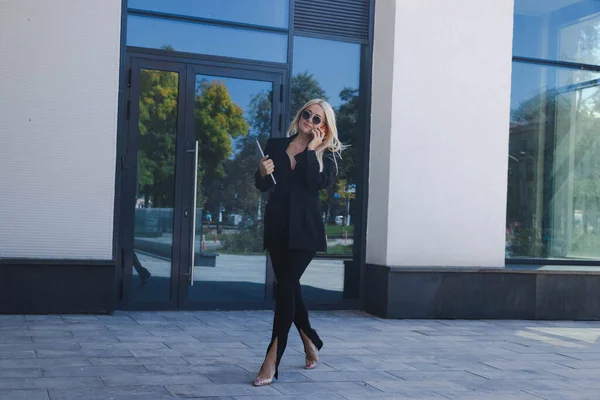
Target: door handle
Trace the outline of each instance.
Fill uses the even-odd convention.
[[[196,228],[197,200],[197,184],[198,166],[199,144],[196,140],[194,154],[195,152],[194,173],[194,186],[192,209],[192,223],[191,258],[191,264],[189,270],[190,282],[190,286],[193,286],[194,280],[195,249]]]

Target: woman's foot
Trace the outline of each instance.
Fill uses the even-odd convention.
[[[318,362],[318,350],[317,348],[304,332],[301,332],[301,336],[304,344],[305,356],[306,354],[305,361],[305,369],[313,369],[317,366]]]
[[[277,339],[275,339],[261,367],[260,371],[258,375],[253,382],[254,386],[265,386],[271,384],[276,373],[276,366],[277,344]]]

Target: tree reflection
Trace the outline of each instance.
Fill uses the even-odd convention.
[[[143,207],[173,207],[175,162],[175,153],[177,126],[178,87],[179,75],[175,72],[151,70],[142,70],[140,74],[140,106],[138,148],[138,190],[143,199]]]
[[[507,222],[507,255],[530,257],[597,257],[600,253],[600,140],[597,130],[598,119],[600,115],[600,93],[597,80],[589,79],[589,73],[567,71],[567,74],[556,73],[553,77],[559,80],[568,76],[569,83],[559,88],[547,89],[529,98],[511,112]]]

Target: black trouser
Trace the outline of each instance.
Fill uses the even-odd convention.
[[[293,322],[300,333],[304,332],[319,350],[323,345],[317,333],[310,325],[307,308],[302,298],[301,291],[300,279],[307,267],[317,253],[308,251],[288,249],[286,245],[274,246],[268,248],[277,282],[275,312],[271,342],[267,350],[267,354],[276,338],[277,340],[277,359],[276,366],[278,367],[287,343],[289,331]],[[279,377],[276,371],[275,378]]]

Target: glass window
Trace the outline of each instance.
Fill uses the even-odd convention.
[[[168,302],[171,294],[171,271],[172,267],[175,195],[175,176],[179,95],[179,84],[180,78],[177,72],[144,69],[140,70],[139,113],[137,140],[137,166],[135,212],[132,290],[133,302],[140,303]]]
[[[230,302],[251,301],[261,301],[265,298],[266,258],[263,248],[263,230],[262,217],[267,197],[254,188],[254,173],[258,160],[255,139],[264,145],[271,134],[273,101],[273,82],[197,74],[195,78],[195,102],[193,106],[195,139],[199,141],[199,155],[197,189],[196,195],[198,220],[196,226],[196,242],[197,260],[202,267],[202,258],[206,252],[218,255],[209,268],[199,268],[194,275],[194,285],[188,288],[188,302],[226,301]]]
[[[315,259],[311,262],[300,280],[301,284],[302,295],[305,300],[324,303],[335,301],[342,301],[344,297],[344,274],[345,270],[344,261],[339,259]]]
[[[342,159],[339,163],[339,172],[331,193],[322,193],[322,205],[327,223],[328,250],[329,254],[352,254],[354,231],[353,221],[355,212],[354,205],[357,175],[355,169],[356,152],[361,150],[356,148],[355,144],[360,142],[361,131],[357,125],[359,101],[360,57],[361,44],[349,43],[302,37],[294,37],[294,53],[291,110],[292,117],[308,101],[314,98],[322,98],[328,100],[336,112],[337,125],[340,139],[344,144],[351,146],[342,153]],[[334,63],[320,60],[336,60]]]
[[[168,0],[128,0],[129,9],[136,9],[203,18],[283,28],[287,28],[289,24],[289,0]]]
[[[507,257],[574,258],[600,258],[600,132],[598,128],[600,121],[600,73],[587,71],[514,62],[512,80],[508,183],[507,236]]]
[[[600,0],[558,0],[552,1],[530,0],[515,0],[515,7],[513,46],[513,55],[517,56],[591,64],[600,64]]]
[[[127,46],[161,49],[219,56],[285,63],[287,59],[287,35],[269,32],[264,32],[245,29],[207,25],[162,19],[128,15]]]

